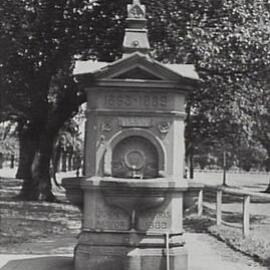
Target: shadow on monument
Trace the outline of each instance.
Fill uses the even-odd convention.
[[[6,265],[3,266],[0,270],[16,270],[14,269],[21,270],[74,270],[73,262],[73,258],[72,257],[62,256],[50,256],[46,257],[41,257],[22,259],[17,259],[9,261]]]
[[[270,270],[270,257],[268,258],[264,261],[263,266],[268,267],[266,268]]]

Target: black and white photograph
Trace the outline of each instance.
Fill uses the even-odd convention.
[[[270,270],[270,0],[0,0],[0,270]]]

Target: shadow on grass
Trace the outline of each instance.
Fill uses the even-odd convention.
[[[204,213],[204,215],[199,217],[196,213],[196,207],[194,204],[194,206],[188,209],[184,212],[183,226],[185,231],[195,233],[208,233],[208,228],[216,223],[213,217],[214,216],[213,212],[211,215]]]
[[[50,256],[46,257],[42,257],[26,259],[12,260],[10,261],[0,269],[1,270],[12,270],[16,269],[25,270],[74,270],[73,261],[72,257],[62,256]]]
[[[223,193],[222,198],[222,203],[226,204],[227,203],[242,203],[243,201],[243,196],[236,195]],[[205,202],[214,203],[216,202],[216,192],[205,190],[204,192],[203,199]],[[252,196],[251,199],[251,203],[270,203],[270,198],[264,198]],[[264,192],[263,190],[259,193],[263,194]],[[265,194],[267,194],[266,192]]]
[[[185,229],[190,232],[199,232],[197,233],[208,232],[209,227],[216,224],[216,213],[215,209],[214,209],[204,206],[203,216],[199,217],[198,217],[196,213],[197,211],[196,206],[195,206],[185,211],[184,225]],[[222,224],[232,228],[242,228],[242,226],[243,218],[242,213],[238,213],[229,211],[222,211]],[[262,224],[265,219],[266,221],[266,217],[262,215],[254,215],[250,216],[250,222],[251,226],[253,225]]]
[[[229,203],[242,202],[242,198],[238,196],[234,195],[227,194],[223,194],[222,197],[222,202],[225,203]],[[206,203],[207,202],[211,203],[216,202],[216,192],[205,190],[204,192],[203,199]]]
[[[242,224],[243,220],[243,215],[241,213],[237,213],[228,211],[222,211],[222,220],[227,223],[235,223]],[[265,220],[265,216],[259,215],[254,215],[250,216],[250,224],[259,223],[264,220]]]
[[[66,235],[67,233],[70,235],[77,235],[78,231],[81,226],[81,214],[80,210],[67,203],[66,201],[59,203],[50,203],[38,201],[22,201],[16,196],[19,192],[19,190],[22,180],[10,178],[0,179],[0,246],[1,252],[7,252],[23,243],[34,241],[41,238],[46,238],[51,235],[58,236]]]

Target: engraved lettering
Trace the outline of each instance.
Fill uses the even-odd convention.
[[[154,222],[147,222],[145,223],[146,227],[148,227],[150,229],[158,229],[156,230],[163,229],[167,229],[167,226],[168,228],[167,222],[156,221]]]
[[[122,127],[149,127],[153,124],[152,123],[150,118],[143,118],[135,117],[133,118],[119,118],[119,125]]]
[[[131,106],[132,103],[131,100],[130,96],[126,95],[125,98],[125,102],[123,103],[127,106]]]
[[[148,107],[150,104],[150,96],[145,95],[144,98],[144,106]]]
[[[160,105],[162,108],[167,107],[167,96],[161,96],[160,99]]]
[[[117,108],[131,108],[129,107],[138,108],[146,108],[146,109],[150,108],[156,109],[160,108],[162,109],[167,108],[168,104],[168,98],[166,95],[162,95],[154,94],[155,95],[146,94],[138,93],[140,94],[134,93],[124,94],[118,94],[114,93],[116,94],[109,94],[104,96],[104,105],[108,107]]]
[[[114,106],[115,100],[115,96],[113,95],[109,95],[107,101],[108,101],[108,105],[110,106]]]
[[[159,97],[157,96],[153,96],[152,99],[152,106],[154,107],[158,107],[159,103],[159,101],[158,103]]]

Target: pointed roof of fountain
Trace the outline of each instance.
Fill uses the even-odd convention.
[[[143,53],[148,54],[151,50],[148,38],[148,32],[146,26],[146,10],[145,6],[141,4],[139,0],[133,0],[133,3],[127,6],[127,18],[126,20],[127,26],[125,30],[125,34],[123,42],[123,50],[124,54],[123,57],[134,52],[139,52]]]
[[[150,50],[151,50],[148,38],[148,32],[146,28],[146,7],[140,3],[140,0],[133,0],[133,3],[127,6],[127,25],[123,42],[123,57],[120,59],[111,63],[106,62],[88,61],[76,61],[75,68],[73,74],[78,77],[99,80],[120,80],[124,81],[131,80],[164,81],[185,82],[190,85],[191,84],[198,83],[199,77],[195,69],[195,66],[190,64],[163,64],[153,59],[149,54]]]
[[[73,73],[75,76],[82,75],[91,74],[98,77],[102,75],[111,77],[114,78],[114,71],[120,71],[119,77],[120,75],[136,68],[143,69],[144,64],[148,65],[148,70],[144,72],[157,73],[149,70],[150,66],[160,71],[162,70],[167,74],[171,73],[170,77],[177,79],[176,76],[179,78],[186,78],[194,80],[199,80],[199,77],[195,69],[195,66],[191,64],[164,64],[155,60],[149,56],[139,52],[135,52],[130,54],[125,57],[111,63],[106,62],[88,61],[77,61]],[[164,75],[159,73],[160,74],[152,74],[159,80],[163,78],[164,79]]]

